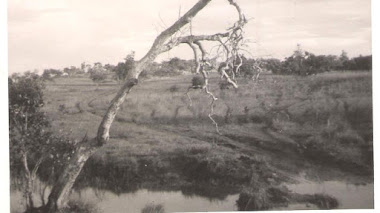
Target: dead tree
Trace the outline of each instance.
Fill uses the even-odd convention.
[[[178,34],[184,26],[189,24],[192,20],[203,8],[209,4],[212,0],[199,0],[193,7],[182,16],[172,25],[162,32],[155,40],[152,46],[145,56],[135,63],[134,68],[127,74],[125,82],[112,101],[99,126],[97,136],[92,138],[85,137],[78,145],[73,156],[68,164],[53,187],[49,196],[47,204],[35,210],[42,212],[55,212],[65,205],[73,185],[88,158],[102,146],[106,144],[109,140],[109,132],[112,124],[119,109],[126,97],[131,91],[134,86],[138,84],[138,78],[141,72],[151,64],[156,58],[160,54],[168,51],[181,44],[187,44],[195,51],[199,49],[204,60],[206,53],[202,46],[201,42],[206,41],[212,41],[219,42],[223,47],[225,54],[225,62],[227,66],[231,65],[234,57],[239,57],[239,45],[243,39],[243,29],[247,21],[239,5],[233,0],[226,0],[237,12],[238,16],[238,20],[229,28],[225,32],[208,35],[198,35],[178,36]],[[206,72],[201,69],[199,69],[205,81],[204,86],[205,90],[214,101],[216,98],[208,89],[208,76]],[[224,78],[237,89],[238,86],[233,76],[231,77],[226,73],[224,73]],[[196,63],[200,63],[198,58],[195,59]]]

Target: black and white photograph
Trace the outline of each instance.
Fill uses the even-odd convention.
[[[10,144],[5,149],[9,179],[4,189],[8,195],[6,212],[17,213],[143,213],[210,212],[321,210],[374,210],[374,121],[372,61],[372,35],[371,0],[111,0],[7,0],[6,5],[6,38],[7,70],[0,70],[7,82],[7,91],[2,99],[6,109],[1,115],[6,124],[3,144]]]

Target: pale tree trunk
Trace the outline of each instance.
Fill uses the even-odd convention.
[[[28,156],[26,152],[25,152],[22,157],[22,161],[25,172],[26,184],[24,193],[26,200],[26,207],[27,211],[33,211],[34,207],[34,196],[33,194],[35,181],[38,169],[42,162],[44,158],[44,156],[40,157],[36,163],[35,164],[32,171],[30,171],[28,161]]]
[[[22,157],[23,157],[23,164],[25,172],[25,176],[27,181],[25,189],[25,194],[27,210],[34,208],[33,190],[33,182],[32,175],[29,169],[27,157],[27,153],[24,153]]]
[[[94,139],[89,141],[85,138],[81,143],[83,143],[77,149],[73,157],[71,158],[69,163],[57,181],[49,194],[48,201],[44,209],[47,212],[54,212],[65,205],[71,189],[75,181],[83,167],[85,163],[91,155],[95,152],[98,147]]]
[[[155,60],[158,55],[171,49],[180,44],[192,42],[197,42],[202,40],[213,41],[218,41],[223,37],[227,37],[234,33],[235,33],[235,28],[242,27],[246,22],[245,18],[241,15],[241,10],[233,0],[228,0],[228,2],[236,8],[239,14],[239,22],[232,28],[228,28],[229,32],[210,35],[206,35],[178,37],[173,40],[173,37],[182,27],[191,22],[192,18],[208,4],[212,0],[199,0],[188,12],[181,17],[171,26],[162,32],[155,40],[151,48],[145,56],[135,64],[135,68],[128,73],[125,82],[111,102],[110,105],[99,126],[97,136],[94,138],[88,139],[86,137],[79,143],[75,152],[70,161],[60,176],[56,184],[54,185],[50,194],[46,205],[38,209],[38,212],[47,212],[52,213],[65,206],[66,202],[74,183],[81,171],[88,158],[102,146],[109,141],[109,130],[121,105],[124,101],[127,95],[136,84],[138,84],[138,78],[141,72],[151,63]]]

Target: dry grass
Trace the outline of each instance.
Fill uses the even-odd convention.
[[[215,129],[208,117],[210,98],[203,92],[196,90],[189,92],[193,105],[189,108],[189,99],[184,95],[191,83],[192,76],[179,76],[162,79],[146,80],[135,87],[124,103],[111,129],[111,141],[97,154],[97,158],[105,158],[121,164],[131,161],[131,155],[139,165],[141,159],[153,162],[155,167],[170,169],[181,167],[186,177],[190,177],[198,169],[206,170],[198,178],[210,177],[214,182],[225,177],[239,180],[239,174],[249,174],[251,164],[257,162],[252,159],[260,156],[284,164],[292,164],[278,156],[288,156],[289,152],[300,157],[318,161],[323,156],[341,165],[354,165],[353,168],[362,167],[371,170],[372,159],[364,156],[371,155],[372,139],[372,89],[370,73],[327,73],[308,77],[267,75],[262,75],[258,83],[239,78],[240,86],[238,90],[232,89],[220,89],[219,84],[220,80],[216,74],[211,75],[210,90],[220,98],[215,104],[215,119],[220,125],[221,135],[216,134]],[[113,83],[103,84],[98,87],[88,78],[64,78],[49,84],[45,92],[46,102],[45,110],[53,121],[53,126],[57,131],[70,132],[72,137],[80,139],[87,133],[90,137],[96,134],[97,126],[120,85]],[[171,162],[181,160],[188,163],[177,165]],[[59,106],[64,104],[66,112],[59,111]],[[240,156],[249,156],[246,161]]]

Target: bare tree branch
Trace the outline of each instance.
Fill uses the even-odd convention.
[[[194,44],[196,44],[201,52],[202,54],[202,62],[205,62],[207,53],[204,48],[202,44],[199,40],[195,41],[194,40]]]
[[[206,62],[205,61],[205,57],[206,53],[203,47],[199,41],[196,41],[196,43],[202,53],[202,60],[203,61],[199,62],[199,57],[198,57],[196,45],[194,45],[194,43],[189,42],[188,44],[192,49],[194,53],[195,61],[197,68],[197,73],[200,71],[203,77],[204,81],[204,82],[201,88],[205,90],[206,94],[208,94],[212,100],[210,106],[210,112],[208,116],[215,126],[218,133],[220,133],[219,130],[217,122],[213,119],[214,107],[214,103],[217,99],[212,92],[209,91],[208,86],[208,75],[204,68]],[[190,104],[192,104],[191,99],[188,93],[190,89],[195,89],[193,84],[193,86],[189,88],[186,94],[190,100]]]
[[[195,73],[199,73],[201,68],[201,65],[199,59],[198,52],[196,46],[191,42],[186,43],[190,46],[193,51],[194,55],[195,67]]]

